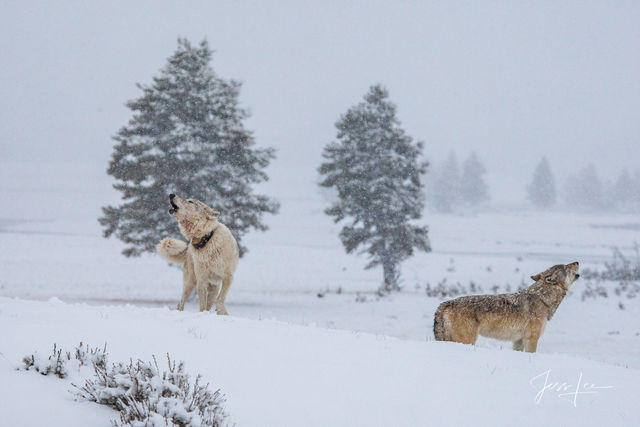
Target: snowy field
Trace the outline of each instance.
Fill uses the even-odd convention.
[[[417,255],[402,265],[404,292],[380,299],[375,294],[382,277],[381,270],[363,270],[366,258],[346,255],[337,237],[339,227],[321,212],[327,203],[312,182],[301,182],[274,194],[282,203],[281,213],[268,219],[270,231],[247,236],[248,255],[242,259],[227,301],[230,318],[196,313],[196,302],[192,300],[183,314],[174,310],[181,290],[181,272],[153,255],[126,260],[119,241],[103,239],[97,220],[101,207],[117,200],[103,171],[91,166],[56,166],[17,162],[1,164],[0,178],[3,207],[0,217],[0,347],[0,380],[7,385],[2,392],[4,425],[42,425],[44,412],[52,414],[47,425],[107,425],[116,413],[93,404],[74,402],[65,382],[13,370],[24,355],[37,350],[45,354],[55,342],[70,349],[81,340],[95,346],[107,343],[113,361],[170,353],[227,395],[227,409],[236,425],[474,425],[632,425],[636,419],[640,376],[640,302],[615,296],[581,301],[584,280],[579,280],[548,326],[534,355],[511,352],[509,344],[481,339],[476,347],[433,342],[432,317],[440,299],[426,297],[424,289],[444,280],[466,286],[472,281],[489,293],[495,285],[502,291],[531,283],[529,276],[557,263],[580,262],[582,268],[600,268],[615,246],[628,253],[640,238],[640,221],[637,216],[546,213],[506,209],[466,216],[427,215],[433,252]],[[594,393],[560,398],[549,390],[537,405],[534,399],[542,382],[529,380],[550,369],[549,380],[575,384],[581,371],[584,381],[610,387]],[[265,190],[283,187],[277,183]]]
[[[510,351],[414,340],[400,340],[386,336],[299,326],[269,320],[257,321],[238,317],[222,318],[207,314],[183,313],[156,308],[67,305],[58,301],[34,302],[0,298],[1,330],[4,337],[3,352],[7,359],[0,364],[3,384],[17,384],[2,391],[4,425],[106,425],[115,415],[92,403],[72,401],[69,383],[55,378],[10,370],[25,353],[35,348],[46,354],[53,339],[65,348],[71,348],[81,340],[99,345],[107,341],[111,360],[148,359],[154,354],[160,357],[168,350],[191,369],[197,369],[215,388],[220,387],[226,394],[228,411],[238,426],[343,426],[493,425],[631,425],[637,420],[637,385],[640,380],[640,371],[563,355],[541,353],[533,355]],[[566,382],[572,385],[565,393],[574,392],[582,371],[579,391],[594,393],[559,396],[557,391],[547,390],[537,397],[544,385],[547,370],[549,382]],[[614,388],[584,389],[585,383]]]

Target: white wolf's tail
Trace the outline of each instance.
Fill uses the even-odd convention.
[[[165,238],[155,247],[159,255],[170,262],[181,265],[185,263],[188,246],[186,242],[176,239],[169,238]]]

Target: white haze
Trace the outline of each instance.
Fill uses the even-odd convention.
[[[213,66],[220,76],[244,81],[240,101],[254,113],[248,124],[255,132],[258,145],[277,147],[279,156],[270,169],[273,196],[313,191],[322,147],[335,137],[334,122],[376,82],[386,85],[399,109],[399,117],[409,134],[425,142],[426,157],[440,163],[451,150],[462,160],[473,149],[486,164],[493,200],[500,203],[521,203],[525,197],[524,187],[541,156],[547,155],[560,185],[566,176],[593,161],[602,177],[615,178],[621,168],[640,169],[640,2],[598,2],[328,2],[155,2],[34,2],[5,0],[0,5],[0,149],[2,160],[14,164],[45,163],[62,174],[71,159],[106,185],[111,181],[104,172],[112,149],[111,136],[130,118],[124,102],[141,94],[135,83],[148,84],[175,49],[178,35],[196,42],[206,37],[216,51]]]

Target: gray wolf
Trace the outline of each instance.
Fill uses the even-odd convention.
[[[530,277],[536,282],[528,288],[512,294],[466,296],[444,302],[437,309],[434,320],[434,334],[437,341],[453,341],[466,344],[475,344],[478,335],[513,342],[513,349],[519,351],[536,352],[538,341],[546,325],[547,321],[551,319],[570,287],[579,277],[578,271],[579,263],[574,262],[566,265],[556,265],[541,273]]]
[[[156,247],[158,253],[167,260],[183,267],[183,289],[181,299],[177,306],[177,310],[183,310],[185,302],[196,287],[200,311],[210,310],[214,304],[218,315],[227,315],[225,300],[231,284],[238,263],[239,253],[237,242],[227,227],[217,220],[221,213],[213,209],[196,199],[186,199],[170,193],[169,198],[171,208],[168,213],[177,220],[181,233],[189,242],[165,237]]]

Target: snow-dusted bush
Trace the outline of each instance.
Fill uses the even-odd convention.
[[[640,293],[640,283],[636,281],[627,281],[625,280],[617,282],[598,280],[591,281],[586,281],[585,288],[582,293],[582,300],[593,298],[602,297],[606,298],[613,294],[620,297],[625,297],[628,299],[636,298]]]
[[[66,378],[71,370],[78,370],[82,366],[98,366],[102,367],[106,366],[106,345],[103,349],[97,348],[90,348],[81,342],[76,348],[74,353],[68,352],[63,352],[54,342],[52,354],[45,359],[37,351],[23,358],[24,370],[34,370],[44,375],[52,374],[62,378]]]
[[[628,298],[634,298],[640,294],[640,246],[637,242],[634,246],[634,256],[626,256],[617,248],[613,248],[612,261],[605,262],[603,271],[584,269],[581,273],[582,277],[588,280],[582,295],[582,299],[601,297],[608,297],[609,295],[606,284],[611,283],[610,291],[619,296],[625,296]]]
[[[581,298],[583,301],[588,298],[593,298],[600,297],[607,298],[608,296],[607,288],[603,284],[603,282],[599,281],[594,281],[588,280],[585,284],[583,292]]]
[[[66,378],[72,370],[82,376],[81,367],[86,366],[93,369],[93,376],[87,379],[79,386],[72,383],[75,395],[82,399],[109,406],[120,411],[120,419],[112,422],[114,426],[212,426],[216,427],[226,425],[227,415],[223,407],[225,400],[219,389],[211,393],[208,384],[202,385],[199,374],[192,385],[182,362],[178,364],[167,355],[168,370],[160,371],[156,358],[151,362],[136,361],[130,360],[128,364],[119,363],[108,365],[106,347],[92,349],[80,343],[74,353],[65,352],[54,344],[52,355],[45,359],[36,352],[24,358],[25,370],[34,370],[44,375],[54,374],[60,378]]]
[[[428,297],[434,297],[442,299],[449,298],[455,298],[459,296],[484,294],[489,293],[497,294],[502,293],[509,293],[524,289],[528,286],[523,282],[516,289],[512,289],[511,285],[508,283],[503,286],[498,285],[494,285],[488,288],[488,292],[485,292],[484,288],[472,281],[470,281],[468,286],[463,285],[458,281],[454,283],[448,283],[446,276],[433,287],[429,282],[425,286],[425,292]]]
[[[464,286],[460,282],[452,283],[448,283],[446,276],[434,286],[432,287],[430,283],[426,283],[425,290],[427,296],[441,298],[441,299],[448,298],[454,298],[459,296],[484,293],[483,288],[471,281],[468,286]]]
[[[146,426],[150,425],[189,426],[223,426],[226,415],[222,407],[224,399],[219,390],[212,393],[208,388],[208,384],[201,386],[201,376],[197,376],[191,387],[189,374],[185,372],[183,362],[177,364],[167,355],[168,370],[161,372],[154,356],[152,362],[131,361],[127,364],[114,364],[109,368],[95,366],[95,378],[86,380],[84,386],[77,387],[79,396],[87,400],[110,406],[120,411],[120,421],[114,425]]]

